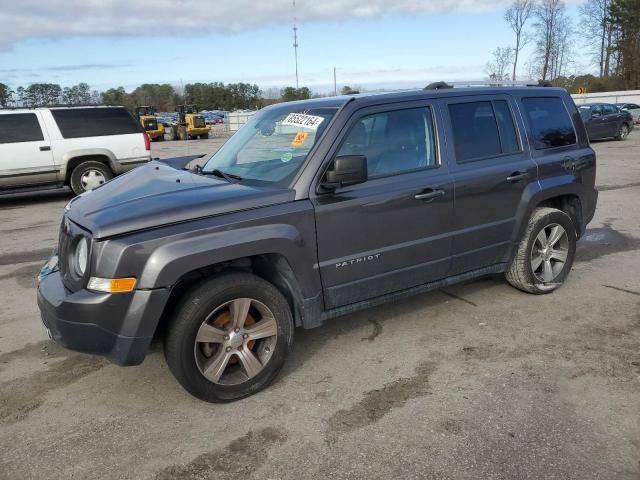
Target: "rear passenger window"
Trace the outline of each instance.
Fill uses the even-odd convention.
[[[511,111],[506,101],[499,100],[497,101],[484,101],[449,104],[449,111],[453,130],[454,146],[457,162],[462,163],[521,151]]]
[[[576,137],[573,125],[570,117],[562,101],[559,97],[529,97],[522,100],[531,130],[533,137],[534,148],[539,150],[570,145],[576,144]]]
[[[337,155],[364,155],[367,159],[369,177],[376,177],[395,174],[416,169],[433,167],[437,165],[435,130],[430,107],[403,110],[398,110],[366,116],[357,121],[348,134]]]
[[[52,109],[51,112],[64,138],[78,138],[96,136],[105,136],[138,133],[142,132],[142,127],[131,115],[126,109],[122,108],[109,107],[107,108],[87,108],[65,109]]]
[[[14,114],[6,114],[0,115],[0,144],[30,142],[44,140],[43,134],[36,115],[32,113],[16,113]]]

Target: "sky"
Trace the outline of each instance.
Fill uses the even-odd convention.
[[[245,0],[34,0],[0,0],[0,82],[15,86],[39,82],[50,82],[68,86],[83,82],[98,90],[121,86],[130,91],[142,83],[169,83],[178,87],[191,82],[257,83],[263,90],[296,84],[292,24],[296,16],[298,27],[298,58],[299,82],[318,92],[333,90],[333,70],[335,66],[338,86],[347,85],[369,88],[395,88],[424,86],[432,81],[468,81],[486,78],[485,65],[496,47],[512,45],[514,36],[503,17],[509,1],[469,0],[296,0],[295,11],[291,0],[250,1]],[[569,14],[577,20],[577,0],[569,0],[567,4]],[[525,61],[522,61],[520,78],[526,77]],[[530,50],[529,46],[522,55],[526,61]]]

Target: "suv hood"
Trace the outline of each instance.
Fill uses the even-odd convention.
[[[94,237],[98,239],[159,226],[264,206],[293,201],[296,193],[289,189],[270,189],[230,183],[216,177],[198,175],[182,170],[178,170],[159,162],[154,161],[130,171],[108,182],[92,191],[75,198],[68,206],[67,217],[75,223],[91,231]]]

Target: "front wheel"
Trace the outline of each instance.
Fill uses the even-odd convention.
[[[618,133],[615,138],[619,141],[622,141],[626,139],[629,133],[629,128],[627,124],[623,123],[620,127]]]
[[[562,211],[557,209],[544,207],[535,209],[530,219],[526,230],[508,269],[506,275],[508,282],[513,286],[528,293],[541,294],[548,293],[556,289],[563,284],[571,269],[576,251],[576,230],[570,217]]]
[[[169,327],[165,342],[165,356],[170,370],[185,389],[198,398],[211,402],[233,401],[255,393],[271,383],[283,365],[293,341],[293,321],[289,305],[281,293],[271,284],[256,276],[246,273],[234,272],[220,275],[200,284],[185,295]]]

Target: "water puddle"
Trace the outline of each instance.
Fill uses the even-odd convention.
[[[578,262],[586,262],[607,255],[622,252],[640,250],[640,239],[624,234],[612,228],[611,225],[606,224],[601,228],[597,228],[587,229],[584,235],[578,242],[575,260]]]

